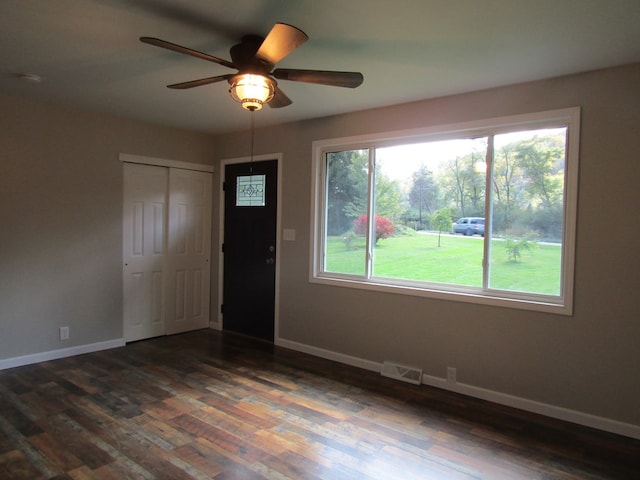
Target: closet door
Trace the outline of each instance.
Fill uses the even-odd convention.
[[[167,288],[166,333],[171,334],[209,327],[211,217],[212,174],[204,172],[171,168],[169,172],[169,187],[167,269]]]
[[[164,302],[165,280],[164,274],[166,201],[168,181],[168,173],[167,168],[124,163],[123,236],[123,269],[124,335],[125,341],[133,341],[165,334],[164,318],[165,306]]]

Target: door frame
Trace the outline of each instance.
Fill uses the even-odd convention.
[[[276,233],[275,289],[274,294],[274,344],[279,340],[279,314],[280,280],[281,224],[281,213],[282,203],[281,199],[282,181],[282,153],[275,153],[259,155],[233,158],[220,160],[219,187],[219,201],[218,206],[219,210],[218,247],[218,287],[217,322],[210,327],[217,330],[223,330],[223,316],[221,309],[224,297],[224,255],[222,251],[222,246],[224,242],[225,206],[225,194],[223,186],[226,174],[226,166],[232,164],[255,162],[274,160],[277,162],[277,186]]]

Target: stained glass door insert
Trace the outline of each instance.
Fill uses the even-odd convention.
[[[242,207],[245,206],[265,206],[265,175],[252,175],[238,176],[236,183],[236,206]]]

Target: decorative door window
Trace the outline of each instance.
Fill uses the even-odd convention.
[[[263,174],[259,175],[237,176],[236,193],[236,206],[242,207],[265,206],[265,184],[266,176]]]

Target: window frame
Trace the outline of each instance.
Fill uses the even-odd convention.
[[[312,142],[312,162],[310,230],[311,234],[309,279],[311,283],[447,300],[569,315],[573,314],[575,247],[577,215],[580,124],[580,106],[561,109],[508,116],[415,129],[321,140]],[[326,222],[325,207],[327,195],[326,153],[348,150],[369,150],[369,189],[368,205],[370,214],[375,198],[373,191],[373,157],[376,148],[406,144],[485,136],[490,137],[501,134],[530,129],[556,128],[567,127],[565,151],[563,236],[561,264],[561,291],[559,296],[508,291],[406,280],[370,276],[372,247],[367,240],[365,277],[324,271],[324,261]],[[491,187],[492,164],[488,162],[485,206],[489,208],[492,200]],[[487,275],[486,263],[491,235],[484,235],[483,277]],[[369,215],[369,229],[373,228],[373,216]]]

